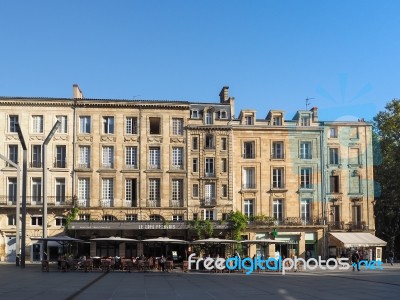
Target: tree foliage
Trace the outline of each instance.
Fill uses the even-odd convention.
[[[248,218],[242,213],[239,211],[235,211],[237,212],[231,213],[228,219],[230,221],[232,230],[232,235],[233,239],[237,240],[241,240],[241,235],[245,232],[247,225]]]
[[[394,99],[386,105],[385,110],[378,113],[374,120],[374,132],[373,136],[374,146],[374,177],[377,184],[375,187],[375,210],[377,234],[388,240],[388,249],[394,251],[396,237],[400,235],[400,141],[400,100]]]

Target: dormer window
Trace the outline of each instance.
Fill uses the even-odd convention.
[[[191,118],[194,119],[198,119],[199,115],[199,114],[198,110],[192,110],[191,113]]]
[[[220,119],[227,119],[227,112],[225,110],[221,110],[220,113]]]
[[[205,114],[205,124],[213,124],[213,113],[211,111],[207,111]]]
[[[282,126],[282,117],[280,116],[273,116],[272,121],[272,125],[275,126]]]
[[[306,115],[307,116],[301,116],[300,119],[300,126],[310,126],[310,116]]]
[[[253,116],[245,116],[245,124],[248,125],[254,125],[254,121]]]

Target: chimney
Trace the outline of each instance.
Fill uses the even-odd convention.
[[[314,122],[318,122],[318,109],[317,107],[313,107],[310,111],[312,112],[312,121]]]
[[[228,101],[229,98],[228,93],[229,88],[228,86],[224,86],[221,91],[219,95],[220,97],[220,103],[224,103]]]
[[[77,84],[73,84],[73,98],[76,99],[83,99],[84,97],[83,98],[83,94],[82,92]]]

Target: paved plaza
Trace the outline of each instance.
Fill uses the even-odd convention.
[[[15,300],[30,299],[36,300],[53,299],[94,299],[98,300],[107,299],[142,299],[151,300],[187,299],[191,300],[204,299],[328,299],[399,299],[400,289],[400,265],[391,266],[385,264],[382,271],[364,270],[360,272],[344,271],[314,271],[290,272],[285,275],[277,272],[266,272],[247,275],[239,273],[221,273],[195,272],[184,273],[178,269],[170,273],[152,272],[108,272],[95,271],[86,273],[78,271],[72,272],[60,272],[54,264],[50,268],[50,272],[42,272],[39,264],[29,264],[23,269],[11,264],[0,264],[0,299],[6,300],[11,299]]]

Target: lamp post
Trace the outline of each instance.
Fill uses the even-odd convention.
[[[21,268],[25,268],[26,234],[26,196],[27,174],[27,149],[23,135],[20,127],[18,123],[16,123],[16,128],[18,135],[20,141],[23,149],[23,161],[22,184],[22,194],[21,217],[21,253],[20,262]]]
[[[42,221],[43,231],[42,236],[43,238],[47,238],[47,190],[46,186],[47,178],[47,169],[46,158],[47,146],[53,136],[61,124],[60,120],[57,120],[50,132],[46,138],[43,144],[42,150],[43,172],[43,177],[42,175],[43,181],[42,185],[43,195],[43,223]],[[47,260],[47,243],[45,240],[43,243],[43,260]]]

